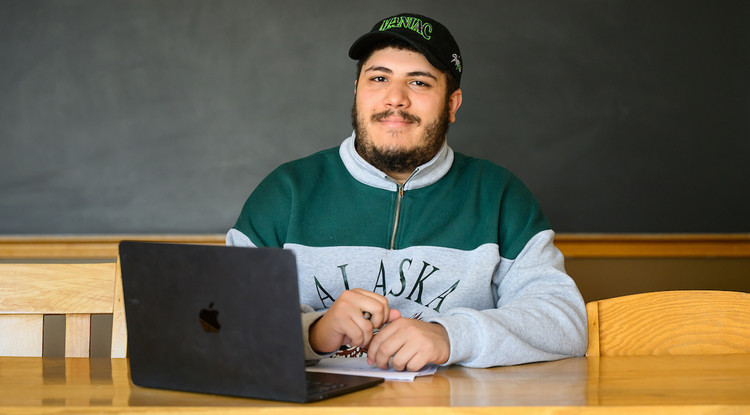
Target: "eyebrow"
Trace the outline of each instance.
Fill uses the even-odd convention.
[[[437,81],[438,80],[436,76],[429,72],[421,71],[413,71],[406,74],[411,77],[417,76],[421,76],[428,77]],[[370,72],[374,71],[387,73],[388,74],[393,74],[392,70],[386,67],[378,66],[374,66],[368,68],[363,71],[366,72]]]

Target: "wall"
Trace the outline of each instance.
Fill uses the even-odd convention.
[[[351,133],[349,114],[352,101],[354,63],[345,55],[352,41],[381,18],[404,9],[403,2],[388,0],[367,4],[339,0],[324,2],[217,0],[65,0],[7,0],[0,3],[0,194],[0,234],[217,233],[231,227],[247,194],[277,164],[335,145]],[[493,0],[464,2],[410,1],[408,9],[433,16],[450,26],[462,48],[464,102],[448,140],[457,151],[484,157],[510,168],[532,189],[556,230],[563,232],[749,232],[750,144],[749,90],[750,3],[743,1],[638,1],[626,0],[530,1]]]

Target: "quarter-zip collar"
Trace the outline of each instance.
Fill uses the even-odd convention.
[[[399,184],[383,172],[371,165],[361,157],[354,147],[355,133],[353,132],[351,136],[344,140],[339,149],[340,156],[349,173],[357,180],[366,185],[386,190],[399,191]],[[441,179],[451,168],[454,157],[453,151],[446,142],[430,161],[418,167],[404,184],[403,191],[413,190],[431,185]]]
[[[406,185],[420,170],[419,166],[406,180],[403,184],[399,183],[395,180],[389,177],[386,178],[391,181],[396,182],[397,186],[396,204],[395,208],[394,219],[394,223],[392,228],[392,232],[389,245],[389,250],[395,250],[396,241],[400,219],[401,213],[401,208],[403,200],[404,192]]]

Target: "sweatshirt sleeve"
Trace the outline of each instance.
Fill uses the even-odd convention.
[[[444,325],[450,338],[451,353],[447,364],[458,364],[470,367],[488,367],[550,360],[584,355],[587,345],[587,326],[584,302],[573,280],[565,273],[563,254],[553,245],[554,231],[544,230],[532,237],[514,260],[502,258],[493,279],[498,294],[496,308],[487,310],[477,310],[461,307],[452,309],[440,316],[429,320]]]

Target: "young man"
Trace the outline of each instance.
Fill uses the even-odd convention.
[[[227,244],[239,246],[275,246],[294,250],[298,262],[300,294],[308,359],[319,359],[337,352],[341,355],[366,354],[369,363],[401,370],[418,370],[427,364],[458,364],[475,367],[507,365],[584,355],[587,342],[585,306],[573,280],[565,274],[562,255],[553,244],[554,234],[530,193],[517,178],[500,166],[456,153],[446,144],[446,133],[462,102],[460,83],[463,66],[458,46],[447,28],[432,19],[416,14],[402,14],[382,20],[352,45],[349,56],[359,61],[352,115],[355,132],[338,147],[280,166],[258,185],[245,204],[235,226],[227,233]]]

